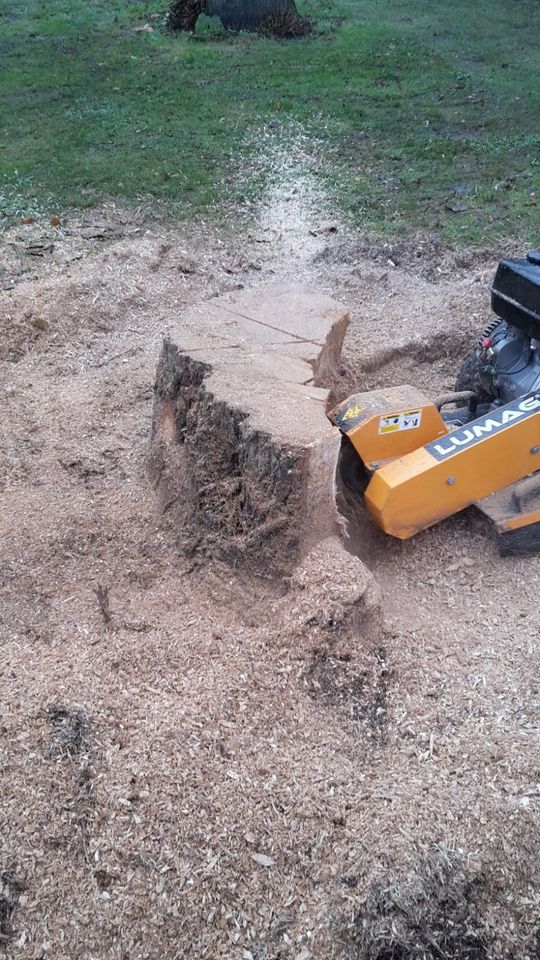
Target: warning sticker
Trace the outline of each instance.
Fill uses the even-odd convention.
[[[379,434],[387,434],[405,430],[415,429],[419,427],[421,423],[422,410],[413,410],[392,415],[379,417]]]

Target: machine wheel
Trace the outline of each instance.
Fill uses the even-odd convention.
[[[493,399],[490,394],[484,389],[480,379],[479,361],[476,349],[472,349],[463,361],[456,377],[455,388],[456,392],[471,390],[476,394],[479,402],[488,402]]]
[[[362,462],[352,443],[347,436],[343,435],[341,440],[341,444],[338,469],[340,478],[348,489],[356,494],[363,494],[371,478],[371,477]]]

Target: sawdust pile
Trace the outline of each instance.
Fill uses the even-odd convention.
[[[539,560],[499,559],[483,520],[465,514],[405,545],[374,539],[369,573],[356,557],[335,556],[328,544],[307,558],[284,593],[213,564],[191,572],[145,478],[155,364],[162,339],[186,304],[280,269],[279,246],[264,257],[260,246],[247,238],[233,249],[214,238],[152,232],[124,220],[113,242],[97,239],[78,261],[78,234],[58,238],[53,252],[1,294],[3,379],[1,564],[0,883],[0,951],[23,958],[128,958],[221,957],[233,960],[322,960],[461,957],[530,960],[538,956],[538,618]],[[414,377],[424,389],[442,391],[454,378],[443,349],[431,360],[428,348],[444,333],[448,355],[474,331],[484,308],[484,264],[437,281],[366,258],[335,260],[326,235],[303,274],[350,303],[354,314],[340,387]]]

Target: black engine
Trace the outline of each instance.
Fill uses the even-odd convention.
[[[478,402],[493,405],[505,404],[520,396],[540,388],[540,251],[530,252],[524,260],[504,259],[500,261],[491,289],[492,307],[496,316],[483,334],[477,346],[464,361],[456,382],[456,391],[469,390],[474,392]]]

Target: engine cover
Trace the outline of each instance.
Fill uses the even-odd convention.
[[[540,338],[540,258],[537,252],[531,252],[525,260],[501,259],[493,283],[490,288],[492,295],[492,307],[497,316],[523,331],[530,338]]]

